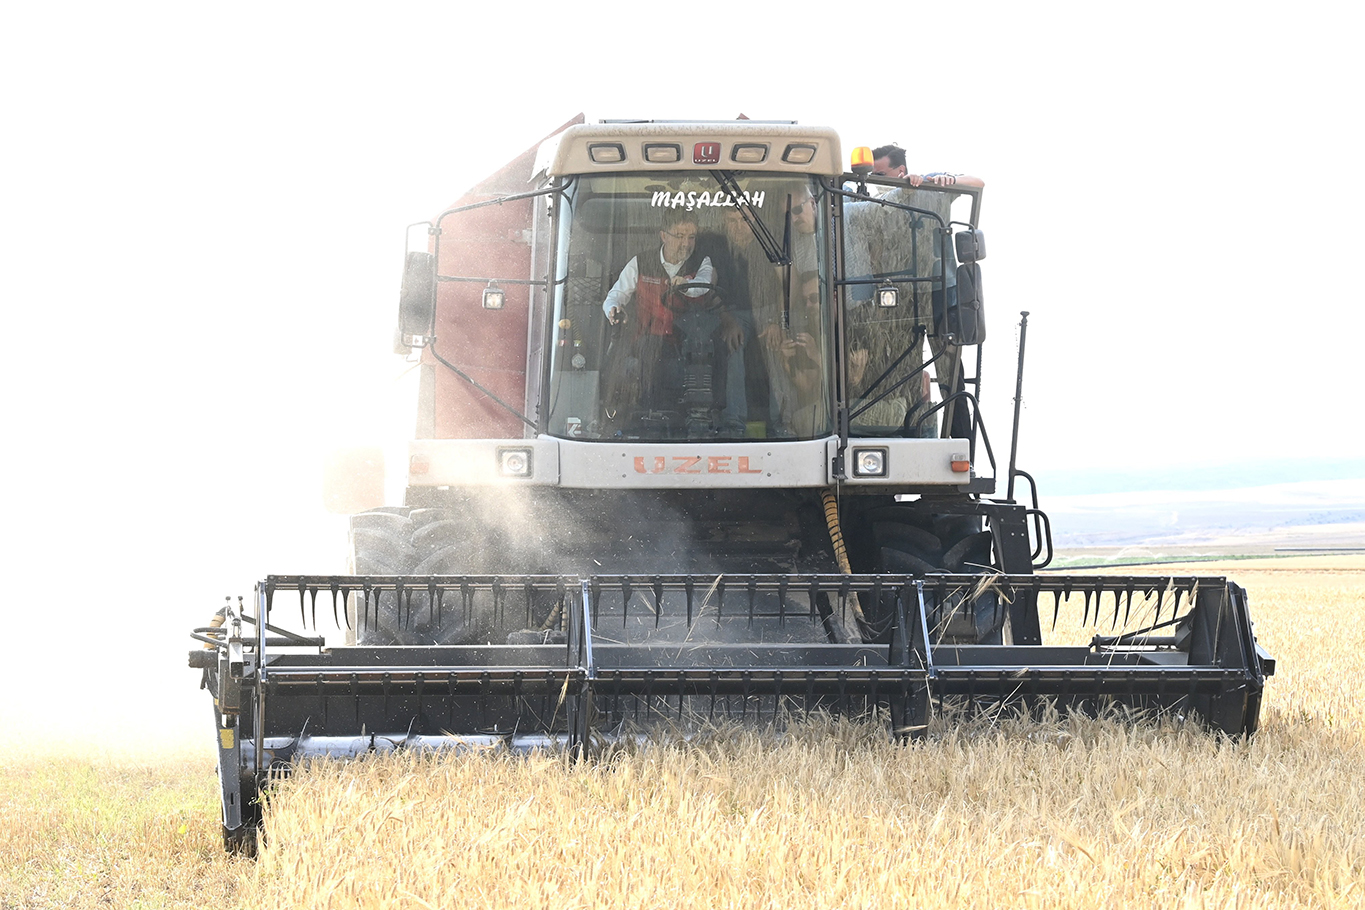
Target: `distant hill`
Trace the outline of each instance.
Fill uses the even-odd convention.
[[[1084,470],[1071,471],[1048,469],[1033,472],[1043,497],[1158,491],[1206,491],[1239,489],[1302,482],[1365,479],[1365,458],[1307,459],[1279,459],[1184,467],[1161,466],[1148,469],[1116,470]]]
[[[1287,545],[1289,538],[1313,537],[1315,546],[1330,538],[1359,540],[1365,527],[1365,479],[1314,480],[1227,489],[1182,490],[1162,489],[1129,492],[1044,496],[1042,506],[1051,517],[1054,542],[1061,547],[1200,544],[1212,541],[1255,538]]]

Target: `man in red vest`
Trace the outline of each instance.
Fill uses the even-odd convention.
[[[659,248],[634,255],[627,263],[601,306],[612,325],[634,322],[633,343],[640,385],[636,402],[646,410],[672,410],[682,405],[682,342],[678,324],[691,305],[701,306],[701,299],[712,293],[716,276],[710,258],[696,252],[698,225],[696,214],[683,208],[664,209]]]
[[[641,324],[636,332],[667,336],[673,332],[671,313],[664,303],[664,292],[668,287],[691,283],[711,284],[715,281],[710,257],[697,257],[695,252],[698,229],[696,214],[681,208],[665,208],[658,255],[641,254],[634,257],[626,264],[603,304],[603,309],[612,325],[627,320],[628,303],[633,295],[635,299],[636,318]],[[705,288],[692,288],[679,293],[695,299],[710,292]]]

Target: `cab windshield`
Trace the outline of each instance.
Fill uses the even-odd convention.
[[[817,181],[805,177],[693,171],[586,176],[573,180],[562,193],[549,355],[548,430],[552,435],[591,440],[641,439],[683,441],[816,438],[832,432],[831,337],[823,191]]]

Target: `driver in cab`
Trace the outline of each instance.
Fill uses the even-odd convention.
[[[652,412],[676,410],[683,400],[683,350],[686,334],[697,334],[696,322],[714,288],[714,270],[710,258],[697,252],[698,221],[695,214],[682,209],[664,210],[659,248],[635,255],[627,263],[601,306],[611,325],[620,326],[633,319],[634,331],[611,347],[615,354],[606,396],[607,418],[629,420],[636,409]]]
[[[710,257],[696,255],[698,224],[695,214],[681,209],[665,209],[658,253],[641,253],[628,261],[603,303],[603,311],[613,325],[626,321],[630,299],[635,298],[636,335],[670,336],[674,333],[673,318],[677,304],[669,305],[667,299],[673,288],[686,284],[709,285],[714,284],[714,272]],[[691,298],[698,298],[710,293],[710,287],[694,287],[677,292]]]

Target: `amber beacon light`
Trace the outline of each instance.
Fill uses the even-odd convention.
[[[863,175],[869,174],[872,170],[874,161],[871,148],[869,147],[856,147],[851,154],[851,169],[854,174]]]

